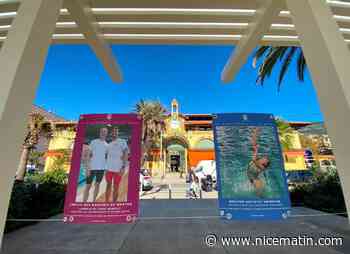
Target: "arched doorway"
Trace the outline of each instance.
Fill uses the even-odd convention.
[[[171,137],[167,139],[166,138],[164,146],[165,154],[164,159],[165,157],[165,171],[166,173],[173,172],[187,172],[188,156],[188,145],[187,141],[183,138],[179,137]]]
[[[212,139],[206,138],[202,138],[204,139],[201,139],[196,143],[194,147],[195,149],[204,150],[214,150],[214,143]]]

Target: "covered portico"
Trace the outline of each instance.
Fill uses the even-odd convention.
[[[267,45],[284,46],[300,45],[303,49],[325,119],[325,123],[335,148],[337,163],[347,207],[350,212],[350,173],[347,168],[350,163],[348,148],[350,137],[348,133],[350,126],[350,73],[348,69],[350,65],[349,43],[350,35],[350,4],[342,1],[328,0],[206,0],[201,1],[193,0],[147,0],[21,0],[2,0],[0,4],[0,74],[2,81],[0,88],[0,133],[3,146],[0,153],[1,170],[0,181],[0,240],[4,228],[11,190],[19,158],[28,115],[45,62],[48,49],[51,43],[82,43],[90,45],[111,79],[118,83],[122,82],[121,69],[111,51],[110,44],[227,44],[236,46],[222,73],[222,83],[228,83],[233,79],[255,47],[261,44]]]

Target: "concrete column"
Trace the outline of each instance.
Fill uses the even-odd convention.
[[[325,0],[286,0],[287,6],[291,12],[296,29],[299,36],[308,67],[310,71],[324,117],[326,126],[331,140],[334,145],[338,171],[341,181],[344,195],[348,212],[350,211],[350,154],[349,150],[350,140],[349,130],[350,130],[350,53],[342,35]]]
[[[38,83],[45,63],[47,52],[63,0],[26,0],[21,3],[15,19],[4,43],[0,51],[0,75],[1,79],[0,94],[0,139],[2,144],[0,154],[1,173],[0,176],[0,247],[1,244],[13,182],[18,164],[22,145],[26,129],[26,126]]]

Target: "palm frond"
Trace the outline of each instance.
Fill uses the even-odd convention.
[[[299,52],[299,53],[297,61],[297,72],[298,78],[300,81],[304,81],[304,76],[306,67],[306,63],[304,55],[301,49]]]
[[[284,55],[288,48],[286,47],[270,47],[269,53],[266,56],[264,60],[259,69],[258,74],[258,84],[263,85],[265,78],[270,76],[275,65],[278,59],[279,59],[284,56]]]
[[[259,59],[268,51],[270,47],[268,46],[261,46],[261,48],[260,46],[256,52],[255,52],[253,60],[253,64],[252,64],[254,68],[256,68],[256,64]]]
[[[286,73],[293,57],[297,49],[297,47],[290,47],[288,52],[282,64],[282,66],[279,74],[278,83],[278,90],[280,90],[281,84]]]
[[[258,60],[263,59],[258,69],[258,75],[256,81],[257,84],[263,85],[266,77],[270,77],[274,68],[276,68],[276,63],[282,60],[281,67],[279,72],[278,81],[278,90],[280,90],[281,85],[291,63],[293,58],[297,56],[296,66],[297,72],[297,76],[300,81],[304,81],[304,77],[307,66],[304,55],[300,47],[278,47],[266,46],[262,46],[257,49],[254,55],[253,62],[253,67],[255,68]]]

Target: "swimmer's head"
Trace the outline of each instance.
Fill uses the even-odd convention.
[[[270,161],[268,157],[269,156],[264,156],[262,157],[261,157],[257,159],[257,163],[260,169],[265,170],[269,167],[270,163]]]

